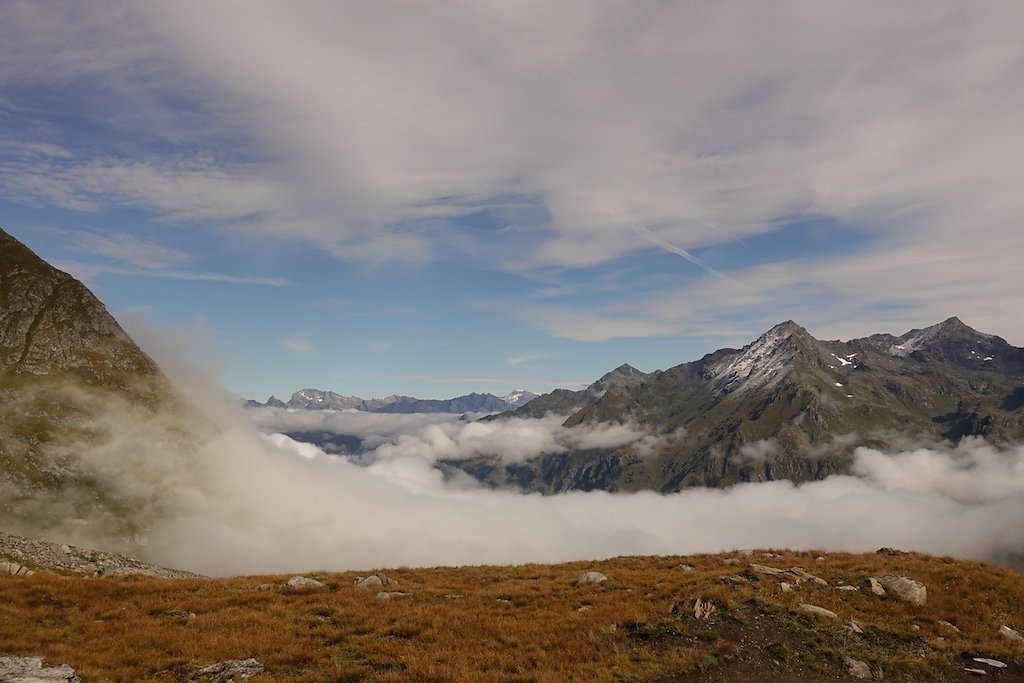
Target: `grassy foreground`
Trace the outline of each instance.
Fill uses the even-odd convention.
[[[997,634],[1003,624],[1024,630],[1024,576],[1000,567],[915,554],[863,554],[757,551],[751,554],[618,558],[609,561],[552,565],[384,570],[397,584],[385,589],[408,594],[385,599],[352,585],[357,573],[306,573],[327,585],[318,590],[287,589],[287,576],[173,580],[138,577],[88,577],[40,573],[30,577],[0,576],[0,655],[40,655],[75,668],[85,681],[195,681],[197,667],[229,659],[257,658],[266,669],[250,681],[523,681],[798,680],[847,679],[846,656],[859,660],[887,679],[966,680],[963,670],[975,655],[993,657],[1010,665],[989,677],[1016,681],[1024,669],[1024,646]],[[920,607],[870,593],[867,577],[899,573],[927,586],[928,603]],[[781,568],[800,566],[829,583],[804,582],[783,593],[778,578],[752,573],[750,562]],[[805,615],[799,603],[809,603],[836,612],[839,620]],[[694,618],[693,603],[698,597],[717,608],[707,620]],[[579,574],[592,570],[606,574],[607,582],[577,586]],[[864,631],[859,635],[846,627],[851,619]]]

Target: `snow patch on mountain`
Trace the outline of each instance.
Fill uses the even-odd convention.
[[[790,367],[792,353],[785,353],[786,342],[801,329],[795,323],[787,322],[774,327],[748,346],[709,368],[712,381],[725,393],[753,387],[763,387],[774,383],[783,377]]]

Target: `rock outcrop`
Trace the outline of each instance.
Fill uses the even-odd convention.
[[[0,558],[8,558],[0,563],[0,572],[21,575],[31,574],[35,571],[50,571],[86,574],[97,576],[143,575],[165,578],[196,578],[200,575],[189,572],[165,568],[122,555],[22,537],[0,531]],[[9,567],[21,567],[18,572],[10,572]]]
[[[0,682],[23,683],[82,683],[81,679],[71,667],[67,665],[48,666],[44,664],[44,657],[0,657]]]
[[[158,367],[128,336],[99,300],[79,280],[51,266],[7,233],[0,229],[0,362],[5,373],[37,375],[73,374],[89,384],[134,387],[139,376],[159,376]]]

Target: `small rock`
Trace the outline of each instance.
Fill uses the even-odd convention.
[[[1004,624],[999,630],[999,634],[1008,639],[1019,642],[1024,642],[1024,636],[1018,631]]]
[[[513,602],[509,599],[499,598],[495,600],[497,601],[496,602],[504,604],[510,604]]]
[[[871,592],[878,596],[883,596],[887,593],[879,582],[877,578],[872,577],[868,579]]]
[[[742,549],[738,551],[741,556],[747,557],[751,556],[753,554],[753,550],[751,549]]]
[[[843,627],[856,634],[862,634],[864,633],[862,629],[855,621],[851,620]]]
[[[755,574],[771,576],[777,576],[786,575],[788,571],[754,563],[749,564],[750,571]]]
[[[717,608],[713,603],[704,601],[699,597],[695,599],[693,611],[694,617],[698,620],[705,620],[711,617],[716,612]]]
[[[994,668],[1002,669],[1007,667],[1007,664],[998,660],[986,658],[975,657],[974,660],[976,662],[987,665]]]
[[[837,587],[837,590],[846,591],[856,591],[860,590],[856,587],[851,585],[842,585]]]
[[[806,571],[800,567],[793,567],[788,570],[788,573],[796,577],[799,581],[811,581],[823,586],[828,586],[828,582],[823,579]]]
[[[722,561],[724,565],[731,566],[736,566],[742,564],[740,560],[736,558],[727,558]]]
[[[48,667],[43,666],[44,657],[0,657],[0,681],[9,681],[13,683],[51,683],[55,682],[72,683],[81,683],[81,680],[70,666],[63,665]]]
[[[599,572],[593,571],[589,571],[580,575],[576,583],[579,585],[586,584],[598,584],[606,581],[608,577]]]
[[[964,671],[970,674],[983,676],[987,675],[987,671],[981,669],[964,667]]]
[[[364,578],[365,577],[357,577],[354,582],[354,587],[365,589],[385,587],[397,583],[382,573],[378,573]]]
[[[242,660],[228,660],[197,669],[199,674],[206,677],[209,683],[225,683],[238,680],[245,681],[254,675],[261,673],[264,668],[260,662],[253,658]]]
[[[388,599],[404,597],[410,594],[396,591],[391,592],[379,591],[376,596],[377,599]]]
[[[583,605],[574,610],[578,613],[579,613],[593,609],[593,606],[589,605]]]
[[[750,580],[744,576],[738,575],[730,575],[722,578],[723,581],[729,582],[737,584],[749,584]]]
[[[676,568],[681,571],[689,573],[694,571],[694,567],[690,565],[685,564],[681,564]]]
[[[836,620],[839,618],[836,613],[824,608],[806,603],[800,603],[799,608],[803,611],[809,614],[820,617]]]
[[[318,589],[326,587],[324,583],[314,579],[302,576],[294,576],[287,581],[287,586],[294,589]]]
[[[463,599],[463,595],[459,594],[447,594],[442,597],[447,600],[459,600]]]
[[[960,629],[953,624],[947,621],[939,620],[937,623],[940,627],[947,631],[954,633],[960,633]]]
[[[917,606],[922,606],[926,604],[927,598],[927,591],[924,585],[908,577],[892,575],[877,577],[877,581],[887,592],[892,594],[901,601],[907,602]]]
[[[857,679],[872,679],[872,673],[868,664],[862,661],[848,657],[844,657],[844,661],[848,674]]]
[[[817,562],[823,562],[827,559],[826,558],[822,556],[819,556],[815,558],[816,563]]]
[[[780,588],[782,592],[793,592],[793,587],[790,583],[786,582],[780,582]]]

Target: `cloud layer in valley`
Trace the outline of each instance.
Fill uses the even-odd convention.
[[[219,425],[193,450],[182,448],[171,423],[143,419],[125,405],[107,416],[114,440],[79,454],[88,470],[139,509],[153,511],[146,552],[160,563],[216,574],[383,567],[567,561],[630,554],[683,554],[746,547],[866,551],[885,546],[1017,563],[1024,554],[1024,446],[1000,450],[980,441],[966,441],[958,447],[920,449],[892,455],[859,448],[853,476],[838,476],[798,486],[785,481],[739,485],[725,490],[695,489],[676,494],[579,492],[548,496],[482,489],[467,476],[447,481],[434,464],[441,459],[494,450],[513,461],[530,453],[576,445],[621,443],[644,436],[635,430],[616,426],[574,434],[551,419],[482,424],[452,422],[451,416],[349,415],[348,432],[361,420],[361,433],[383,439],[363,465],[324,453],[310,445],[255,430],[248,419],[214,398],[203,412]],[[329,414],[301,413],[302,419],[332,420]]]

